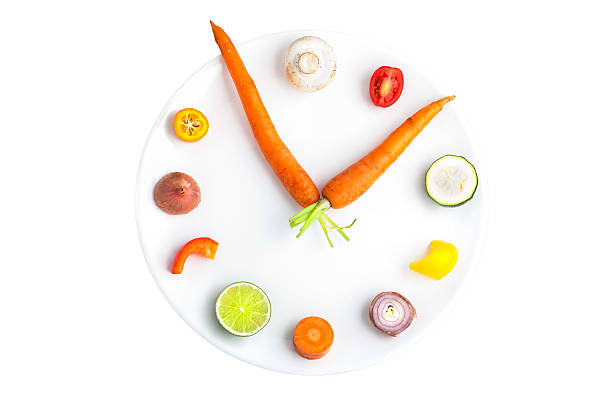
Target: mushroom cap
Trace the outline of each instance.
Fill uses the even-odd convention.
[[[334,52],[331,46],[319,37],[311,36],[305,36],[294,41],[288,49],[285,58],[286,75],[290,83],[298,89],[310,92],[318,91],[328,85],[334,77],[336,70],[336,60]]]

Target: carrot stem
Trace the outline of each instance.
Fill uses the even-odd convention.
[[[292,228],[300,224],[305,221],[308,216],[310,212],[317,204],[317,202],[316,202],[312,204],[303,209],[292,217],[289,220]]]
[[[322,228],[328,242],[332,249],[333,248],[334,248],[333,244],[329,236],[325,222],[323,221],[321,217],[318,220]]]
[[[308,217],[305,221],[297,236],[298,239],[314,222],[318,220],[321,215],[328,209],[332,206],[327,199],[323,199],[318,201],[315,207],[310,213]]]
[[[327,214],[323,214],[322,217],[325,221],[332,225],[331,226],[330,228],[337,230],[343,237],[347,242],[351,239],[341,230],[350,228],[355,224],[356,220],[356,217],[350,225],[343,227],[339,227]]]
[[[306,213],[299,218],[295,220],[290,222],[290,227],[293,228],[305,222],[309,216],[310,214],[311,213]]]
[[[343,227],[338,226],[325,212],[332,206],[326,198],[319,201],[315,204],[309,206],[290,218],[290,227],[293,228],[301,224],[303,224],[297,236],[295,237],[299,238],[313,223],[318,221],[321,226],[329,244],[333,249],[333,244],[330,238],[328,229],[336,230],[347,242],[351,239],[341,230],[352,227],[356,221],[356,218],[350,225]]]
[[[293,228],[303,223],[307,217],[308,216],[304,216],[303,218],[293,221],[290,221],[290,228]]]

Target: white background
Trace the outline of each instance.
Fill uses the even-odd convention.
[[[365,406],[380,403],[419,407],[610,406],[612,281],[611,232],[612,166],[610,161],[612,94],[611,32],[606,2],[482,1],[288,2],[130,2],[102,1],[14,2],[0,6],[0,244],[2,281],[0,288],[0,403],[2,407],[169,406],[181,407],[249,404],[253,406]],[[218,52],[207,22],[211,18],[226,29],[236,43],[274,32],[299,28],[331,29],[371,37],[412,63],[441,89],[458,95],[454,106],[481,147],[489,178],[491,213],[486,247],[480,266],[455,306],[425,338],[401,355],[365,370],[327,377],[303,377],[280,374],[253,367],[225,355],[196,335],[171,309],[151,279],[139,247],[134,218],[134,186],[139,157],[149,129],[168,98],[187,77]]]

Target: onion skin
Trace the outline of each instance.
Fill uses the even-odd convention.
[[[154,199],[159,208],[170,215],[187,214],[198,206],[201,200],[201,194],[200,189],[196,181],[190,176],[184,173],[178,172],[173,172],[167,174],[159,180],[154,189]]]
[[[396,292],[382,292],[375,297],[370,304],[369,313],[370,320],[375,327],[385,334],[394,337],[398,335],[408,328],[416,317],[416,311],[413,305],[403,296]],[[399,314],[398,320],[396,322],[385,320],[384,316],[385,308],[390,305],[393,305]]]

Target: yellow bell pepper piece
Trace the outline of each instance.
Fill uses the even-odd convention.
[[[409,264],[410,269],[429,277],[438,280],[447,275],[455,266],[458,258],[458,253],[455,246],[446,242],[438,240],[433,240],[430,245],[431,253],[420,261]]]

